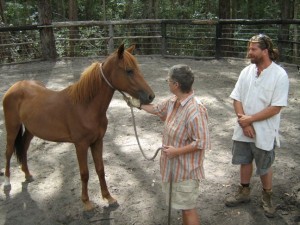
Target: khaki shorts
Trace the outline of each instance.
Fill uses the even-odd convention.
[[[192,209],[196,208],[196,204],[199,193],[199,181],[197,180],[187,180],[185,181],[172,183],[172,192],[171,207],[174,209],[181,210],[185,210]],[[162,184],[162,189],[163,191],[166,195],[166,205],[169,206],[169,197],[170,183],[164,182]]]
[[[275,159],[275,145],[273,150],[269,151],[267,151],[257,148],[254,143],[250,143],[244,142],[234,141],[233,144],[232,152],[233,156],[232,160],[232,164],[238,165],[239,164],[248,164],[253,162],[254,159],[256,166],[256,174],[259,175],[263,175],[267,173],[272,165]]]

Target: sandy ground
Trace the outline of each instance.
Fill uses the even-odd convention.
[[[89,155],[90,180],[89,185],[90,197],[97,207],[93,212],[84,212],[80,198],[81,185],[74,145],[67,143],[52,143],[34,137],[29,150],[29,166],[36,181],[27,184],[14,156],[12,160],[11,175],[12,188],[10,192],[3,192],[3,176],[0,177],[0,225],[34,225],[38,224],[49,225],[67,224],[72,225],[94,224],[109,225],[167,225],[168,211],[161,189],[158,157],[153,161],[146,161],[140,152],[135,138],[130,111],[120,94],[116,92],[108,110],[109,125],[104,141],[104,153],[107,184],[112,195],[118,199],[119,206],[111,207],[101,198],[98,180],[93,165],[91,155]],[[201,219],[202,225],[261,225],[269,224],[284,225],[300,224],[300,170],[299,166],[300,158],[299,144],[300,128],[300,82],[296,65],[282,64],[289,74],[290,83],[289,106],[283,110],[281,129],[282,147],[276,150],[276,160],[274,166],[274,201],[277,206],[277,216],[273,219],[266,218],[260,205],[261,188],[259,177],[252,178],[252,200],[250,204],[228,209],[223,202],[225,197],[235,191],[239,182],[239,167],[231,165],[231,139],[235,118],[231,101],[228,97],[238,77],[240,71],[248,62],[234,59],[201,61],[185,59],[173,59],[139,56],[138,61],[147,81],[156,93],[156,102],[170,95],[165,80],[168,69],[173,65],[180,63],[188,64],[194,70],[196,78],[194,89],[208,109],[210,120],[210,129],[212,140],[212,149],[206,153],[205,165],[206,179],[202,182],[197,206]],[[63,60],[55,62],[36,62],[24,64],[6,65],[0,67],[0,98],[14,82],[24,79],[35,79],[43,81],[50,89],[59,90],[69,85],[78,79],[82,70],[96,60],[83,58],[81,59]],[[160,144],[162,125],[159,119],[144,112],[134,109],[140,141],[148,156],[152,156]],[[0,118],[0,170],[4,172],[5,160],[5,132],[2,107],[1,103]],[[182,224],[180,213],[172,209],[171,225]]]

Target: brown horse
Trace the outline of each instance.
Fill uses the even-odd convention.
[[[87,153],[90,146],[96,170],[100,183],[102,197],[108,200],[109,205],[117,202],[109,193],[106,182],[102,155],[103,149],[103,138],[107,128],[108,121],[106,116],[106,112],[115,90],[128,93],[131,96],[140,100],[142,104],[147,104],[151,102],[155,96],[152,90],[144,79],[142,74],[132,53],[134,46],[125,50],[122,44],[118,49],[107,58],[102,64],[98,63],[94,63],[87,68],[82,74],[80,79],[72,85],[60,91],[55,91],[47,89],[44,85],[37,81],[20,81],[13,85],[5,94],[3,100],[3,105],[7,138],[6,156],[5,183],[6,187],[10,187],[10,160],[14,150],[24,173],[27,181],[33,181],[32,176],[29,171],[27,163],[27,151],[31,141],[34,136],[50,141],[61,142],[69,142],[74,143],[78,160],[82,185],[82,193],[81,198],[84,204],[86,210],[91,210],[93,206],[89,199],[88,190],[88,186],[89,174],[87,160]],[[26,129],[23,133],[23,127]]]

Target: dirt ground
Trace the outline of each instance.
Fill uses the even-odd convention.
[[[161,189],[158,157],[153,161],[146,161],[139,150],[135,137],[130,110],[118,92],[116,92],[108,110],[109,125],[104,141],[104,153],[107,183],[113,196],[117,198],[119,206],[111,207],[101,198],[99,184],[90,154],[89,159],[90,176],[89,189],[90,197],[96,205],[95,211],[85,213],[80,199],[81,185],[74,145],[67,143],[52,143],[34,137],[29,150],[29,166],[35,180],[27,184],[14,156],[12,159],[11,172],[12,189],[8,192],[3,191],[4,176],[0,176],[0,225],[49,225],[81,225],[90,224],[113,225],[167,225],[168,211]],[[136,56],[147,81],[156,93],[155,103],[170,95],[165,79],[169,68],[177,63],[185,63],[194,70],[196,78],[194,87],[196,95],[200,97],[208,109],[212,148],[206,155],[205,163],[206,179],[201,182],[201,190],[197,203],[202,225],[263,225],[268,224],[285,225],[300,225],[300,169],[299,165],[300,159],[299,143],[300,129],[300,78],[296,65],[282,64],[288,73],[290,80],[289,106],[283,110],[281,128],[281,148],[276,150],[276,160],[274,166],[274,201],[277,206],[277,216],[273,219],[266,218],[260,205],[261,188],[259,178],[255,176],[252,180],[252,201],[247,205],[227,209],[223,202],[225,197],[235,191],[239,182],[239,167],[231,165],[231,139],[235,117],[229,96],[241,70],[248,62],[244,60],[231,59],[221,60],[211,60],[169,59],[156,57]],[[55,62],[39,62],[11,65],[1,65],[0,70],[0,98],[14,82],[24,79],[36,79],[44,82],[50,89],[61,90],[77,80],[84,69],[94,61],[102,59],[66,59]],[[159,119],[144,112],[134,109],[140,141],[148,156],[152,156],[157,148],[160,147],[162,124]],[[2,105],[1,103],[0,118],[0,170],[4,172],[5,160],[5,132]],[[171,225],[182,224],[180,212],[171,210]]]

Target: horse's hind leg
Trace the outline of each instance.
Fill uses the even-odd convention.
[[[22,132],[22,124],[16,124],[14,125],[7,122],[6,125],[7,135],[6,156],[5,178],[4,188],[6,189],[10,188],[10,163],[13,152],[14,154],[15,146],[15,142],[17,138],[18,134],[21,136],[21,144],[23,153],[22,156],[22,163],[21,168],[22,170],[25,174],[26,181],[31,181],[33,180],[31,175],[28,169],[27,160],[27,151],[31,140],[32,140],[33,136],[31,133],[26,130],[25,131],[23,135],[18,132]]]
[[[102,197],[108,200],[109,205],[112,205],[117,204],[117,200],[113,198],[108,190],[105,178],[105,173],[103,159],[102,153],[103,151],[103,141],[101,140],[99,140],[91,146],[91,150],[95,166],[96,171],[99,179],[101,189]]]
[[[17,138],[19,132],[21,127],[21,124],[12,124],[7,121],[10,121],[6,119],[6,129],[7,133],[6,142],[7,140],[6,147],[6,154],[5,152],[6,159],[5,174],[5,178],[4,189],[9,189],[10,187],[10,163],[12,155],[14,152],[15,146],[14,148],[16,138]]]
[[[25,131],[23,135],[22,142],[23,150],[22,161],[21,168],[22,170],[25,174],[25,178],[27,182],[29,182],[33,181],[33,178],[29,171],[27,161],[27,152],[31,141],[33,137],[33,136],[26,128]]]
[[[5,154],[6,158],[5,175],[4,189],[8,189],[6,188],[10,187],[10,162],[12,155],[14,151],[14,140],[12,141],[9,140],[9,138],[7,138],[6,152]]]

